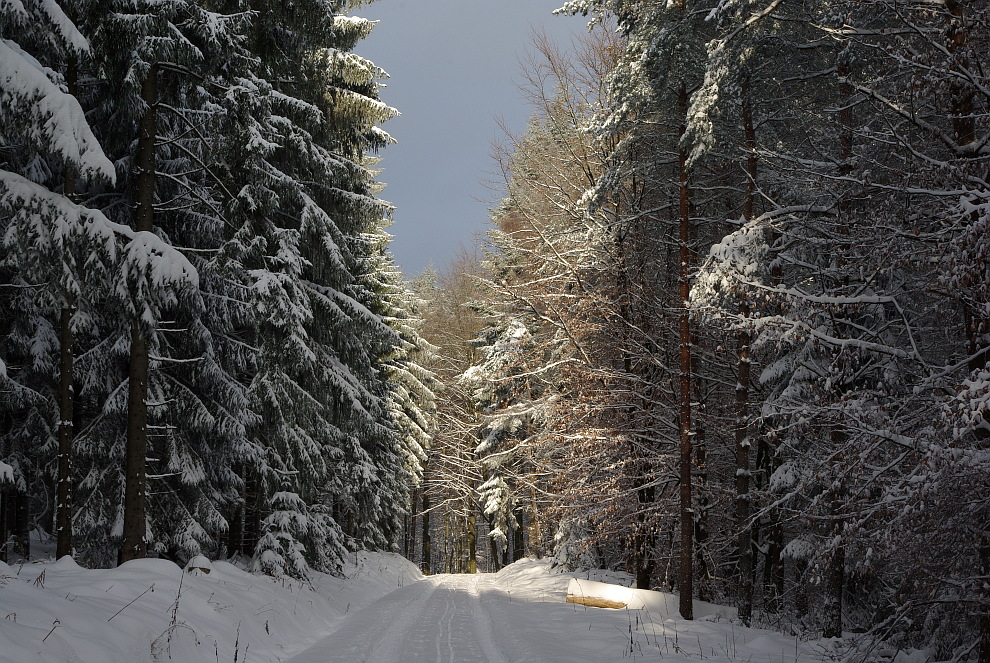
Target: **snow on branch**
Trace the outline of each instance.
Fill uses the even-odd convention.
[[[11,40],[0,40],[0,114],[10,126],[19,126],[29,140],[45,150],[57,155],[78,169],[83,178],[115,181],[114,166],[104,153],[87,122],[84,113],[77,100],[50,80],[39,63]]]

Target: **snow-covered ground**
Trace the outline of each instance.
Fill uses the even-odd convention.
[[[283,661],[330,633],[355,611],[398,588],[422,578],[416,566],[394,554],[361,553],[349,558],[343,579],[316,573],[311,584],[252,575],[226,562],[212,562],[210,572],[185,572],[170,561],[150,559],[129,562],[115,569],[84,570],[67,557],[53,563],[7,565],[0,562],[0,663],[140,663],[156,661],[229,663]]]
[[[703,660],[738,663],[810,663],[832,659],[831,641],[803,642],[776,632],[739,627],[733,609],[696,601],[694,622],[679,619],[676,595],[636,590],[613,590],[636,609],[597,609],[564,601],[572,578],[621,583],[624,574],[562,574],[549,572],[546,562],[524,559],[496,574],[440,575],[423,578],[412,564],[395,555],[362,553],[350,558],[344,579],[318,574],[310,584],[251,575],[225,562],[203,562],[212,569],[187,572],[164,560],[140,560],[109,570],[84,570],[67,558],[54,562],[0,567],[0,662],[139,663],[149,661],[208,662],[373,663],[604,663],[629,660],[695,663]],[[585,583],[584,588],[601,591],[601,586]]]
[[[375,602],[344,621],[340,628],[289,663],[604,663],[629,660],[686,663],[707,660],[747,663],[795,663],[795,658],[822,660],[822,651],[815,655],[811,646],[773,632],[743,628],[731,622],[735,610],[696,601],[694,622],[679,619],[676,595],[628,589],[642,607],[631,611],[594,608],[564,602],[571,577],[588,578],[588,574],[555,574],[548,572],[545,562],[524,559],[493,575],[436,575],[400,589]],[[609,580],[606,574],[598,574],[594,580]]]

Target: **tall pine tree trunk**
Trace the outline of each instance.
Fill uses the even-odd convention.
[[[31,530],[30,497],[28,491],[15,491],[9,503],[11,513],[8,514],[8,520],[12,525],[11,531],[12,551],[23,560],[30,560],[30,534]],[[25,476],[25,482],[29,487],[31,482]]]
[[[131,348],[128,373],[127,444],[125,454],[125,483],[123,535],[119,557],[120,563],[145,557],[147,552],[146,523],[147,472],[146,465],[148,442],[147,428],[148,416],[147,400],[149,375],[149,353],[148,342],[138,322],[133,321],[131,333]],[[136,163],[138,171],[136,197],[137,202],[136,231],[152,232],[154,227],[154,199],[156,184],[155,144],[157,133],[156,105],[158,68],[152,65],[142,85],[141,97],[147,108],[141,121]]]
[[[679,149],[679,262],[679,296],[681,308],[679,338],[680,345],[679,362],[679,400],[680,460],[679,468],[680,526],[679,611],[683,619],[693,619],[693,537],[694,531],[692,497],[692,392],[691,325],[688,305],[690,294],[690,204],[690,189],[687,167],[687,153],[682,144]],[[678,94],[681,116],[686,117],[688,102],[686,83],[681,82]],[[687,130],[683,124],[680,131],[682,137]]]
[[[696,591],[699,600],[710,601],[714,599],[712,582],[714,577],[706,558],[709,535],[709,522],[708,513],[710,508],[708,478],[707,453],[707,440],[704,422],[706,403],[701,376],[701,357],[697,349],[697,329],[692,328],[692,379],[694,394],[694,435],[692,441],[693,452],[695,461],[694,474],[696,478],[693,490],[695,532],[695,557],[697,582]]]
[[[59,420],[57,438],[58,445],[55,522],[56,540],[56,559],[72,554],[72,474],[74,402],[74,340],[71,325],[74,303],[71,295],[65,294],[60,316],[59,330],[60,348],[58,396]],[[66,75],[67,92],[73,96],[78,96],[78,64],[76,55],[69,54]],[[75,167],[67,166],[64,171],[63,193],[70,200],[74,198],[77,173]]]
[[[411,490],[409,515],[406,520],[406,534],[404,538],[405,557],[411,561],[415,553],[417,507],[419,503],[419,494],[420,490],[418,485]]]
[[[477,551],[476,542],[477,538],[476,523],[476,516],[473,508],[469,507],[469,513],[467,517],[467,530],[466,534],[467,542],[467,555],[466,572],[470,574],[477,574]]]
[[[823,612],[824,619],[823,638],[842,638],[842,620],[843,598],[845,587],[844,577],[845,557],[845,547],[843,539],[844,521],[842,514],[842,491],[832,497],[830,505],[830,515],[833,522],[831,536],[835,547],[826,561],[824,577],[825,602]],[[832,433],[833,440],[838,443],[844,442],[845,434],[840,430],[834,429]]]
[[[736,515],[739,586],[738,617],[744,626],[750,626],[753,604],[753,563],[750,489],[750,443],[748,423],[750,369],[750,336],[746,328],[742,327],[737,333],[737,376],[735,405],[736,413],[734,430],[736,453]],[[747,181],[743,209],[743,217],[747,222],[753,218],[757,171],[755,131],[750,98],[749,77],[745,76],[742,81],[741,93],[747,167]],[[748,324],[749,308],[744,294],[740,293],[739,313],[742,325]]]
[[[429,495],[424,488],[422,499],[422,507],[423,513],[421,522],[422,526],[422,572],[428,576],[431,572],[431,556],[432,552],[430,528],[430,512],[431,504]]]
[[[230,516],[228,530],[226,552],[228,559],[233,558],[243,553],[244,533],[244,529],[246,481],[240,488],[238,499],[234,506]],[[232,469],[234,474],[243,479],[245,474],[243,463],[237,463]]]
[[[636,583],[636,587],[640,589],[650,589],[656,566],[655,560],[652,550],[654,543],[651,534],[651,525],[648,514],[649,510],[655,499],[655,487],[641,485],[637,490],[638,511],[636,532],[634,538],[634,560]],[[645,478],[642,474],[637,478],[637,482],[643,482]]]
[[[535,488],[531,486],[530,491],[530,520],[528,542],[528,554],[538,559],[542,558],[542,535]]]
[[[519,561],[525,557],[524,528],[524,510],[521,506],[517,506],[513,511],[513,516],[516,522],[517,526],[513,531],[513,561]]]
[[[72,486],[73,424],[73,393],[74,389],[73,372],[74,365],[71,298],[68,298],[60,312],[60,352],[58,394],[59,411],[57,480],[56,493],[56,559],[72,554]]]
[[[840,498],[845,492],[841,477],[832,489],[828,521],[832,523],[830,535],[835,547],[826,564],[824,583],[824,616],[823,637],[842,637],[842,610],[843,606],[845,551],[843,537],[844,521],[841,516],[842,506]],[[843,178],[851,176],[853,169],[853,101],[854,89],[848,81],[851,74],[851,54],[848,40],[842,39],[836,68],[840,108],[838,113],[840,154],[839,176]],[[840,267],[844,265],[852,247],[850,235],[851,194],[841,188],[838,204],[839,218],[838,235],[843,238],[838,248],[836,262]],[[829,433],[831,447],[837,453],[846,442],[846,435],[840,422],[831,425]],[[849,273],[840,273],[843,288],[849,288]]]
[[[9,495],[7,487],[0,487],[0,561],[5,563],[9,562],[9,546],[8,546],[10,531],[8,513]]]

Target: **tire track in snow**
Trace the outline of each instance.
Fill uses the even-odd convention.
[[[436,661],[439,663],[444,660],[442,657],[442,641],[446,642],[448,651],[450,655],[450,661],[453,661],[453,652],[451,623],[453,618],[454,610],[451,591],[447,583],[441,580],[442,586],[446,591],[443,614],[439,620],[435,639],[436,657]]]
[[[403,587],[348,617],[335,632],[309,649],[292,658],[292,663],[376,663],[399,660],[405,635],[414,629],[422,618],[423,609],[430,603],[439,586],[438,582],[427,579]]]
[[[509,624],[505,619],[492,623],[493,612],[485,605],[493,600],[494,594],[500,594],[483,575],[437,575],[399,589],[362,610],[347,617],[339,629],[309,650],[292,659],[289,663],[434,663],[511,663],[516,660],[506,655],[496,639],[496,630]]]
[[[482,575],[476,575],[470,590],[470,595],[473,603],[471,612],[474,616],[474,627],[478,642],[481,646],[487,661],[491,663],[511,663],[498,645],[491,623],[491,612],[485,608],[481,596]],[[484,584],[490,589],[491,581],[487,580]]]

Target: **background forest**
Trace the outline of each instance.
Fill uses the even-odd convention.
[[[691,597],[737,605],[740,621],[811,636],[870,631],[893,648],[927,646],[932,660],[990,659],[990,254],[990,6],[986,2],[612,1],[576,0],[560,11],[590,16],[594,29],[570,54],[537,37],[521,79],[535,112],[529,127],[498,150],[505,198],[494,208],[490,245],[477,261],[467,256],[417,289],[426,301],[424,335],[439,348],[444,393],[417,511],[429,514],[406,549],[436,570],[470,570],[477,557],[488,571],[527,554],[547,554],[565,568],[619,567],[635,575],[638,586],[679,590],[683,617],[691,617]]]
[[[256,571],[305,577],[310,567],[334,571],[347,549],[399,549],[429,572],[494,570],[526,555],[546,555],[563,568],[623,567],[641,587],[677,590],[683,618],[692,618],[692,597],[737,606],[740,622],[811,637],[868,631],[886,645],[857,653],[876,661],[901,648],[926,647],[932,660],[990,660],[990,11],[987,1],[835,0],[571,0],[559,12],[589,16],[590,34],[566,54],[541,37],[523,66],[523,88],[534,107],[529,127],[496,150],[503,181],[487,246],[406,283],[387,252],[390,205],[378,199],[376,152],[391,141],[379,126],[396,112],[377,98],[384,71],[352,52],[373,24],[347,14],[362,3],[321,0],[7,0],[0,5],[0,299],[0,469],[4,554],[25,554],[32,528],[52,533],[59,551],[96,566],[142,557],[244,556]]]

